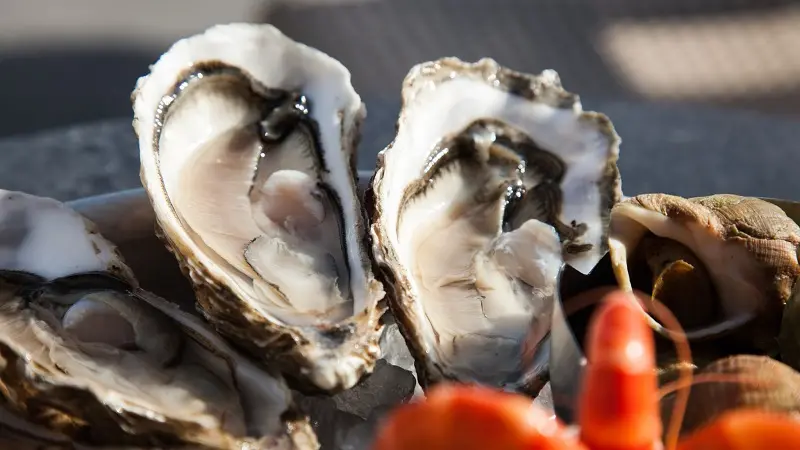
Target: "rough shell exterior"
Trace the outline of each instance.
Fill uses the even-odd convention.
[[[633,208],[638,208],[668,219],[672,223],[701,234],[695,237],[695,247],[688,246],[702,259],[699,245],[712,244],[718,246],[719,251],[727,249],[728,256],[736,258],[737,268],[746,279],[736,276],[738,280],[755,288],[762,298],[749,298],[748,302],[757,304],[743,306],[752,309],[756,316],[742,331],[755,346],[766,350],[773,349],[783,310],[800,275],[798,252],[800,248],[800,227],[778,206],[762,199],[725,194],[685,199],[680,197],[664,194],[644,194],[630,198],[614,207],[611,233],[613,240],[627,233],[619,226],[616,217]],[[708,268],[710,272],[725,273],[729,263]],[[619,247],[611,245],[612,259],[618,259]],[[720,292],[720,300],[723,305],[731,302]],[[718,290],[726,288],[724,284],[715,283]],[[621,282],[624,288],[630,282]]]
[[[686,434],[707,424],[721,414],[734,409],[747,408],[754,408],[786,414],[800,415],[800,403],[797,393],[800,388],[800,374],[786,365],[769,357],[752,355],[736,355],[716,360],[698,373],[702,376],[720,375],[724,377],[730,377],[728,382],[700,383],[692,387],[681,431]],[[662,401],[662,411],[668,418],[675,399],[673,394]],[[733,377],[741,379],[733,383]]]
[[[318,383],[309,382],[314,363],[321,363],[320,357],[330,357],[330,355],[318,356],[319,349],[314,342],[309,340],[306,333],[294,327],[271,321],[258,314],[227,287],[215,279],[197,258],[187,257],[188,251],[181,252],[178,245],[157,226],[156,233],[170,252],[174,254],[182,271],[192,282],[200,312],[220,333],[231,338],[251,355],[265,355],[265,363],[271,366],[276,365],[295,388],[311,393],[319,392]],[[358,379],[372,372],[375,364],[381,353],[379,343],[380,333],[383,328],[380,318],[386,308],[379,308],[365,311],[353,318],[351,328],[342,330],[338,327],[320,331],[342,336],[342,345],[351,350],[352,366],[343,369],[355,368],[352,373],[357,379],[340,384],[326,391],[330,393],[345,389],[347,384],[355,384]],[[342,358],[338,363],[346,364],[351,361]],[[270,349],[266,356],[264,349]]]

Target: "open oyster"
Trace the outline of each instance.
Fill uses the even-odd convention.
[[[238,354],[198,318],[140,288],[114,246],[97,233],[92,223],[57,201],[16,192],[0,191],[0,398],[0,428],[3,439],[21,442],[36,439],[55,448],[65,448],[66,443],[75,443],[75,448],[151,448],[270,449],[296,449],[317,448],[316,439],[307,421],[295,412],[290,391],[281,377],[258,368]]]
[[[775,350],[783,309],[800,273],[797,254],[800,247],[800,228],[780,207],[761,199],[724,194],[687,199],[667,194],[645,194],[628,199],[614,207],[611,217],[609,243],[615,274],[623,289],[635,288],[651,294],[674,311],[679,320],[686,326],[688,339],[706,339],[726,335],[738,330],[753,349],[769,352]],[[651,326],[664,334],[669,334],[651,317]]]
[[[349,72],[337,60],[288,38],[270,25],[233,24],[216,26],[199,35],[180,40],[152,66],[151,73],[140,79],[134,92],[135,128],[139,136],[142,180],[154,208],[161,235],[195,286],[199,307],[218,330],[257,357],[271,360],[304,391],[335,391],[351,387],[373,368],[379,349],[382,285],[373,277],[366,241],[366,223],[356,191],[355,148],[366,109],[351,85]]]
[[[470,65],[452,57],[415,66],[403,81],[403,105],[395,140],[380,153],[370,195],[374,251],[390,289],[390,306],[415,357],[423,388],[444,378],[528,390],[520,383],[522,340],[540,341],[548,331],[556,279],[564,260],[586,274],[606,252],[607,219],[611,208],[621,195],[617,164],[619,139],[608,119],[599,113],[583,112],[578,97],[563,90],[556,72],[546,71],[537,76],[513,72],[486,58]]]

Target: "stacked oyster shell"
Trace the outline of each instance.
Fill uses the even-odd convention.
[[[470,64],[451,57],[414,66],[404,81],[396,138],[381,152],[363,202],[358,187],[355,152],[366,111],[345,67],[328,55],[287,38],[271,25],[228,24],[176,42],[137,83],[133,96],[134,126],[140,145],[142,183],[155,213],[157,232],[194,288],[198,316],[141,289],[116,249],[79,216],[57,202],[16,193],[0,193],[0,314],[5,325],[0,331],[0,383],[2,438],[14,443],[31,440],[70,448],[192,446],[207,448],[317,448],[318,441],[292,396],[306,408],[317,408],[315,420],[367,427],[375,412],[346,405],[376,378],[364,379],[388,360],[415,370],[423,389],[442,381],[479,383],[537,395],[541,385],[530,381],[531,355],[544,347],[564,265],[588,277],[600,263],[610,261],[621,287],[644,290],[692,323],[689,338],[700,343],[720,339],[741,343],[746,336],[761,353],[781,351],[785,361],[797,368],[798,340],[794,339],[800,229],[783,207],[758,199],[729,196],[686,199],[656,193],[623,200],[617,163],[620,140],[606,115],[584,111],[577,96],[565,90],[554,70],[535,75],[514,72],[487,58]],[[384,355],[379,344],[396,340],[398,330],[411,353],[403,362],[396,341]],[[654,330],[670,335],[659,322],[649,317]],[[392,401],[408,400],[412,386]]]
[[[382,152],[368,203],[363,209],[356,189],[355,148],[365,110],[343,66],[328,56],[289,39],[270,26],[228,25],[176,43],[140,81],[134,94],[135,126],[140,140],[143,181],[156,214],[159,232],[194,285],[201,313],[217,330],[254,357],[281,370],[300,391],[333,393],[354,386],[376,364],[380,321],[387,300],[417,360],[422,385],[446,378],[515,387],[522,377],[523,341],[540,340],[546,333],[558,273],[564,261],[586,272],[605,254],[608,213],[621,194],[616,164],[619,140],[606,116],[583,112],[577,97],[565,91],[553,70],[536,76],[513,72],[486,58],[472,65],[448,58],[414,67],[403,84],[404,104],[395,141]],[[377,260],[383,284],[373,276],[373,260]]]
[[[240,354],[197,317],[179,309],[176,305],[143,290],[113,244],[102,237],[92,223],[57,201],[16,192],[0,191],[0,354],[0,425],[0,436],[13,449],[29,444],[35,448],[141,448],[288,449],[315,448],[317,440],[307,420],[298,412],[287,384],[278,373],[259,367]]]

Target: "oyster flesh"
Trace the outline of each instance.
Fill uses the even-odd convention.
[[[374,252],[385,277],[391,308],[415,358],[423,387],[444,379],[489,384],[528,392],[522,380],[521,353],[523,340],[541,341],[548,331],[557,275],[564,262],[587,274],[606,252],[607,214],[622,195],[617,162],[619,139],[607,117],[583,110],[577,96],[564,90],[556,73],[548,70],[537,76],[510,71],[488,58],[470,64],[451,57],[413,67],[403,83],[403,104],[394,141],[381,152],[368,199],[371,203]]]
[[[24,441],[35,437],[57,449],[68,441],[77,447],[177,448],[187,446],[215,449],[294,449],[317,448],[316,439],[307,421],[295,412],[291,394],[283,378],[258,368],[238,354],[198,318],[182,311],[175,305],[141,289],[114,245],[104,239],[89,221],[57,201],[16,192],[0,191],[0,424],[4,439]]]
[[[757,198],[723,194],[688,199],[666,194],[644,194],[625,200],[612,209],[609,242],[615,276],[624,290],[638,289],[653,296],[672,309],[683,324],[689,321],[695,326],[687,328],[687,338],[696,340],[740,335],[748,350],[775,352],[783,309],[800,274],[797,252],[800,247],[800,227],[779,206]],[[648,315],[652,327],[666,336],[670,333]]]
[[[159,233],[195,286],[199,307],[216,329],[258,358],[275,363],[300,390],[333,392],[351,387],[365,374],[371,372],[378,357],[383,287],[373,276],[366,238],[366,221],[356,192],[355,149],[366,108],[350,83],[350,74],[339,62],[321,52],[291,40],[271,25],[233,24],[215,26],[201,34],[180,40],[153,65],[150,74],[140,79],[134,93],[135,128],[139,137],[142,180],[156,214]]]

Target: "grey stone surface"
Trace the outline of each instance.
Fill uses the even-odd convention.
[[[584,99],[584,109],[604,112],[610,117],[622,139],[620,166],[626,195],[658,191],[688,196],[722,192],[800,200],[800,121],[753,113],[684,106],[644,103],[593,101]],[[140,186],[137,144],[128,117],[25,136],[0,140],[0,187],[28,192],[64,200]],[[360,149],[359,169],[373,170],[376,154],[393,138],[399,105],[396,101],[366,98],[368,114]]]
[[[417,380],[415,361],[393,317],[389,313],[384,317],[385,327],[380,340],[380,347],[385,360],[390,364],[406,370],[414,376],[415,380],[413,391],[413,397],[417,398],[424,395],[421,387]]]
[[[20,190],[33,194],[53,197],[60,200],[67,200],[140,186],[138,175],[139,160],[136,140],[131,125],[131,120],[127,118],[48,131],[30,135],[0,140],[0,187],[5,189]]]
[[[300,406],[309,416],[323,450],[366,450],[371,443],[380,424],[394,408],[410,399],[414,388],[414,376],[405,370],[387,363],[383,359],[378,361],[375,372],[355,387],[331,397],[319,396],[305,396],[295,392],[295,398]]]
[[[309,417],[313,428],[321,445],[321,450],[341,450],[344,442],[350,440],[349,436],[357,432],[361,438],[359,431],[366,429],[366,436],[358,440],[365,447],[371,439],[374,428],[369,422],[353,414],[339,410],[333,400],[328,397],[307,397],[297,394],[295,398],[298,404]]]
[[[356,415],[366,420],[375,409],[394,406],[410,399],[414,393],[416,381],[413,374],[405,369],[388,363],[385,359],[381,359],[377,363],[373,373],[353,388],[336,394],[333,398],[337,408],[341,411]]]

